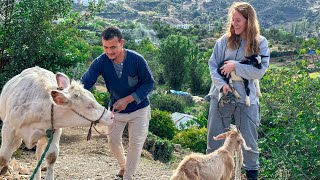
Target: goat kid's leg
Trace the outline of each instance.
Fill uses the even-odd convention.
[[[244,85],[246,93],[246,99],[245,100],[246,106],[250,106],[251,102],[250,104],[250,99],[249,94],[250,96],[249,82],[247,79],[244,79]]]
[[[234,94],[236,98],[240,99],[241,97],[238,92],[234,89],[233,85],[233,81],[243,81],[243,80],[239,75],[238,77],[235,73],[235,71],[232,71],[230,74],[231,78],[229,80],[229,84],[231,87],[233,91],[233,95]]]
[[[22,139],[14,135],[14,131],[13,128],[9,127],[4,121],[2,128],[2,140],[0,152],[0,175],[4,175],[7,172],[8,168],[8,164],[13,153],[14,152],[16,151],[21,144],[22,143]]]
[[[261,88],[260,90],[259,81],[258,79],[254,79],[253,81],[256,88],[257,95],[258,97],[262,97]]]
[[[235,89],[233,92],[236,98],[240,99],[241,97],[237,91]]]
[[[231,79],[230,77],[229,82],[230,88],[232,89],[233,93],[234,94],[236,98],[240,99],[241,97],[237,91],[235,89],[233,85],[232,77]]]

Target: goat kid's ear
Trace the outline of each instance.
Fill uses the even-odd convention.
[[[258,55],[255,57],[259,65],[260,63],[261,65],[261,57],[262,56]]]
[[[64,105],[68,104],[69,100],[63,92],[55,90],[51,91],[51,96],[52,98],[55,103],[55,104],[60,105]]]
[[[60,89],[64,89],[70,85],[70,80],[65,74],[61,73],[57,73],[56,76],[56,78],[59,90]]]
[[[213,137],[214,140],[219,140],[226,139],[227,135],[227,133],[223,133],[221,134],[220,134],[216,136]]]

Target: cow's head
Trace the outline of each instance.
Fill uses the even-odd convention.
[[[89,120],[94,121],[100,119],[99,123],[101,123],[108,126],[112,124],[112,114],[109,110],[105,110],[103,106],[98,103],[90,91],[84,89],[82,84],[78,82],[74,81],[70,82],[69,78],[65,75],[61,73],[57,73],[56,78],[58,86],[57,90],[51,90],[51,96],[53,100],[56,105],[62,106],[74,112],[70,113],[80,114],[78,118],[84,120],[82,121],[87,121],[88,125],[90,124]]]

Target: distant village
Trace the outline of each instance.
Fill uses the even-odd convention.
[[[159,17],[155,16],[154,18],[158,18],[160,21],[169,25],[172,27],[179,29],[188,29],[192,26],[189,24],[187,24],[182,22],[175,18],[169,17]],[[91,2],[94,2],[96,4],[99,2],[96,0],[74,0],[73,3],[76,4],[85,6],[89,6],[90,1]],[[125,0],[112,0],[105,3],[116,3],[120,1],[125,2]]]

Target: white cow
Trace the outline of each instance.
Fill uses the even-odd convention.
[[[0,152],[0,162],[1,174],[4,174],[8,168],[8,163],[14,151],[24,142],[29,149],[37,145],[36,154],[38,162],[48,142],[46,134],[46,130],[51,129],[55,129],[53,136],[53,140],[46,154],[45,158],[47,162],[47,170],[45,179],[54,180],[54,174],[53,167],[59,152],[59,141],[63,127],[77,127],[90,126],[92,122],[96,121],[105,125],[109,126],[113,123],[112,118],[112,113],[99,104],[91,93],[83,88],[79,82],[74,81],[70,82],[69,78],[65,75],[61,73],[54,74],[47,70],[37,67],[33,67],[25,70],[8,81],[3,88],[0,98],[0,117],[3,121],[2,132],[2,140]],[[34,177],[36,179],[41,179],[40,167]]]

